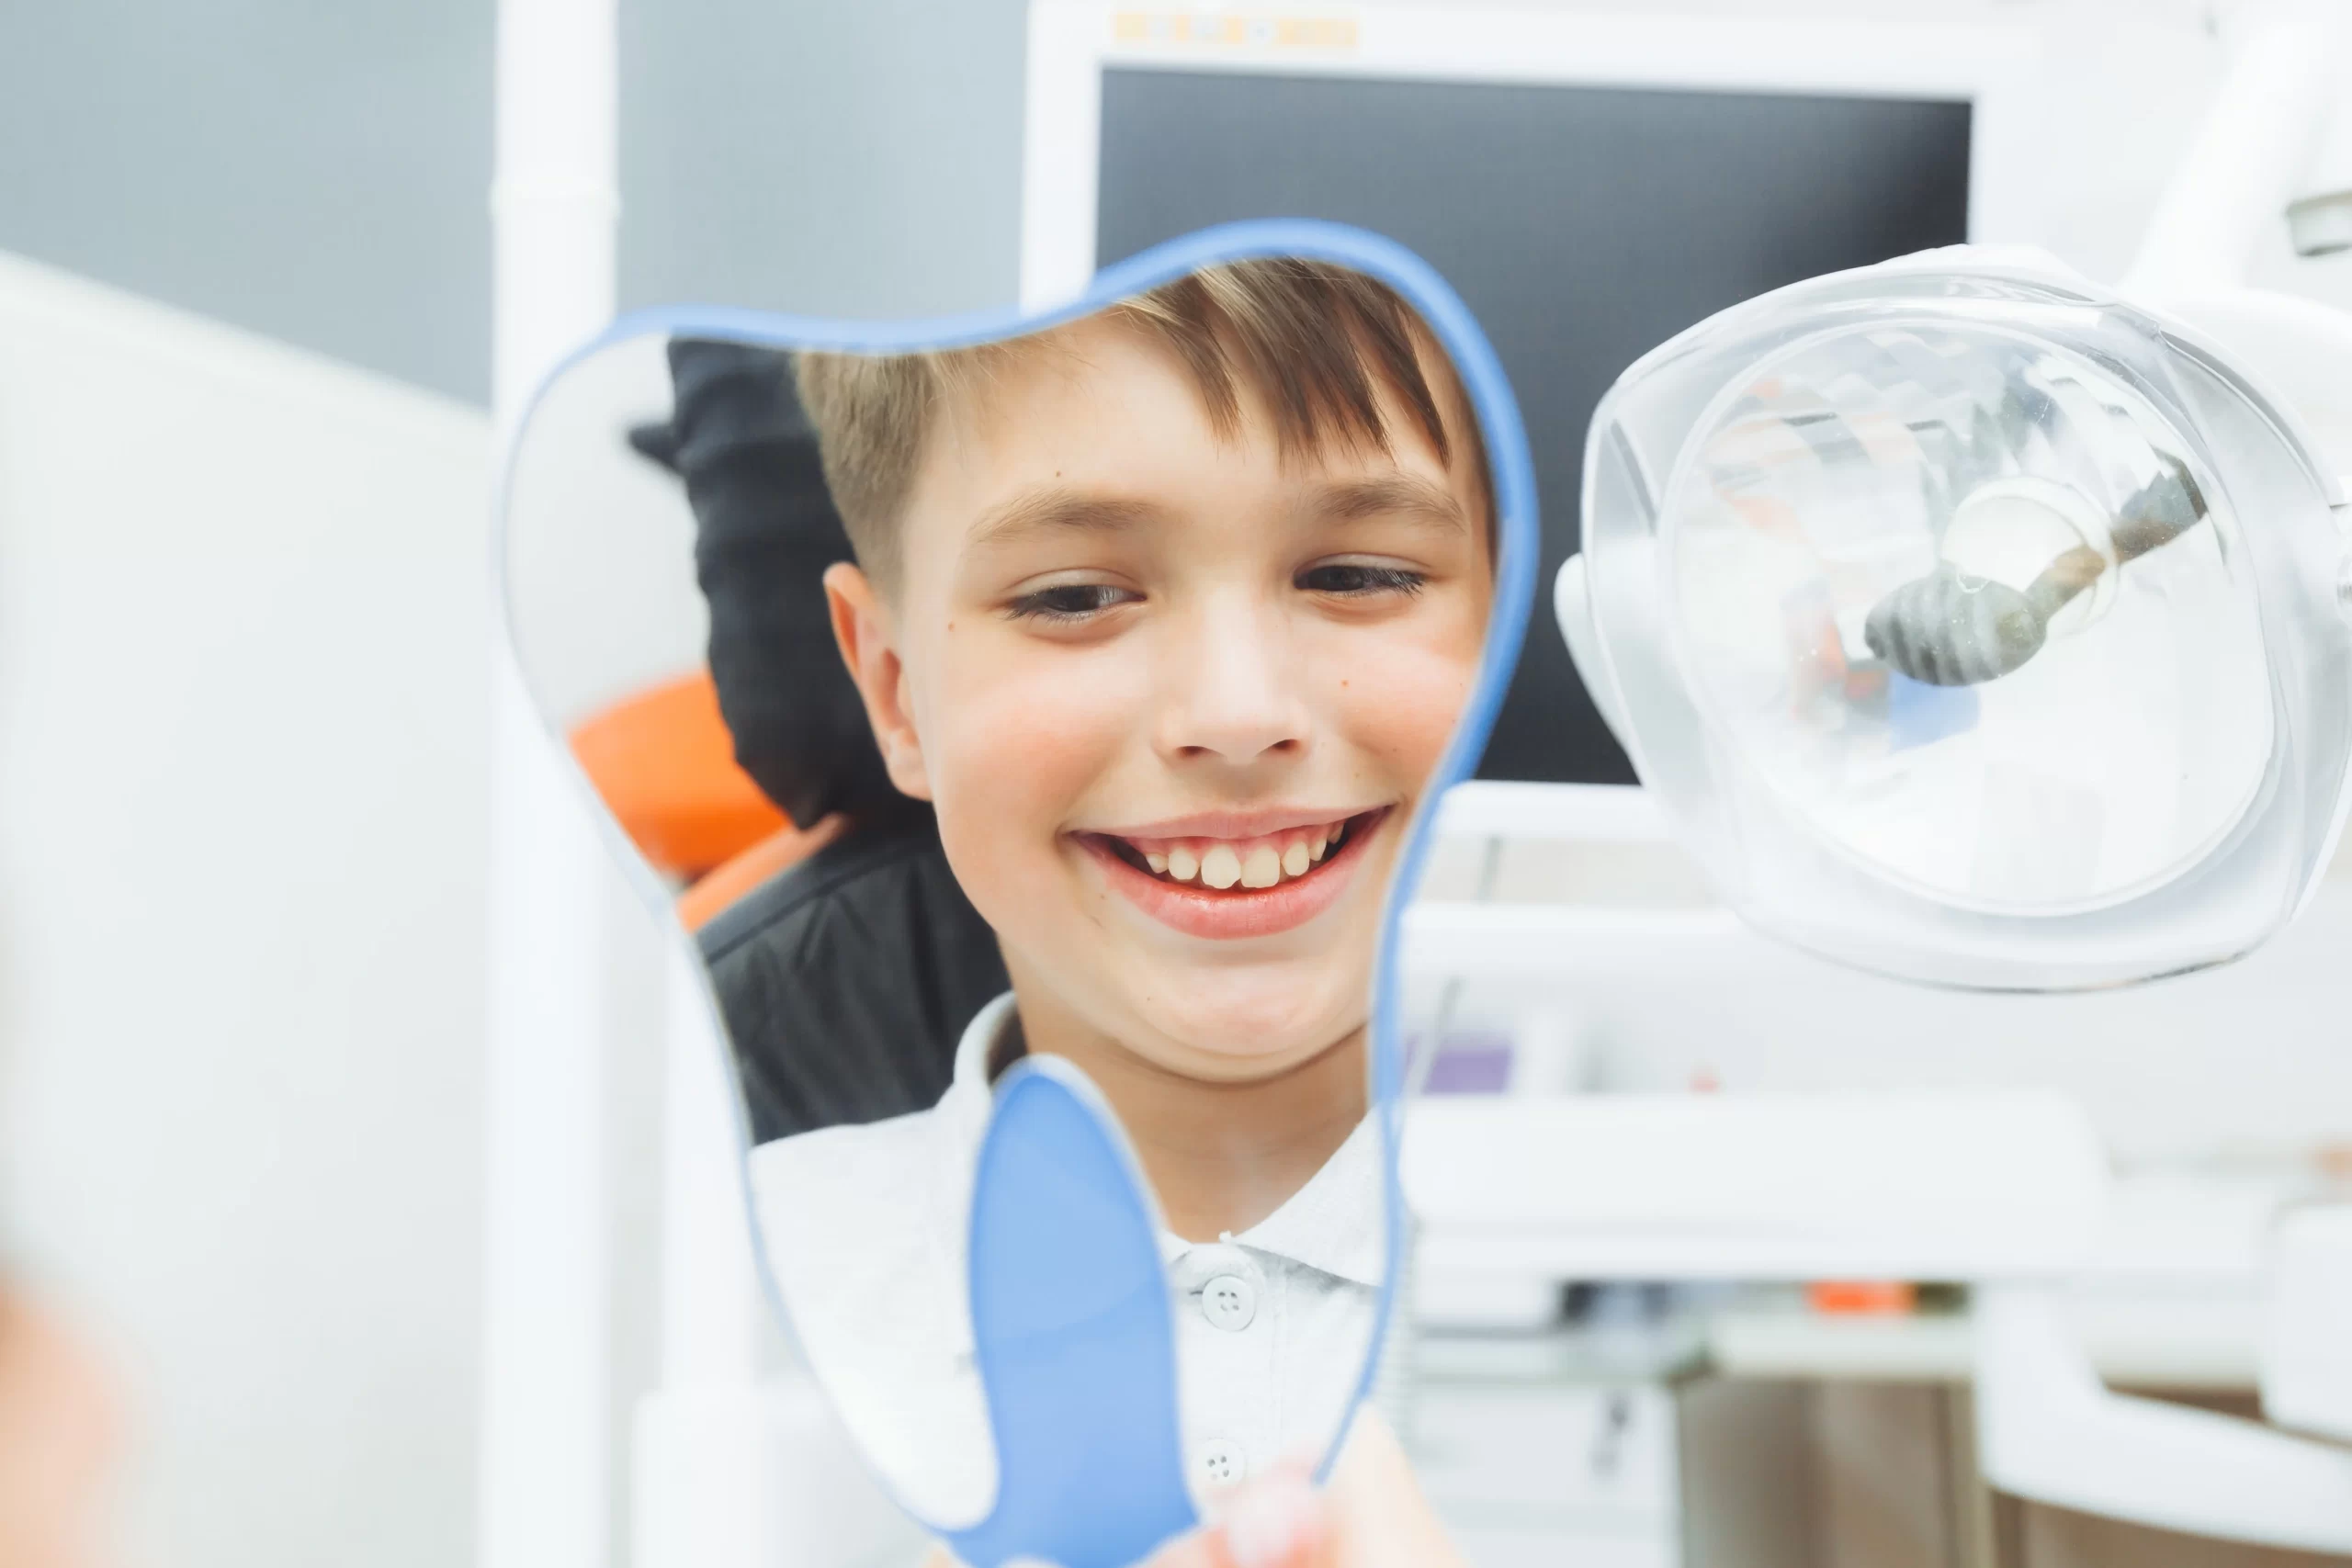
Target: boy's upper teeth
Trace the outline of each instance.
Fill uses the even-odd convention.
[[[1257,889],[1273,887],[1284,880],[1303,876],[1319,863],[1346,824],[1341,820],[1244,839],[1193,838],[1128,841],[1154,874],[1179,883],[1196,884],[1219,891],[1236,887]]]

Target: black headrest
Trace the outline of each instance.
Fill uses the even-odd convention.
[[[820,581],[826,568],[854,555],[822,475],[816,436],[797,399],[788,355],[731,343],[675,338],[668,346],[674,400],[670,422],[632,431],[631,445],[680,474],[695,519],[697,577],[709,610],[708,661],[739,764],[796,824],[804,827],[838,811],[870,828],[929,818],[929,807],[899,793],[888,780],[858,694],[841,663]]]

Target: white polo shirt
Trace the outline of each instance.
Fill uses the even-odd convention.
[[[977,1015],[959,1041],[951,1087],[933,1109],[872,1124],[825,1129],[766,1144],[751,1154],[751,1181],[767,1255],[802,1347],[848,1426],[904,1505],[946,1527],[978,1522],[992,1509],[998,1472],[972,1348],[966,1264],[972,1180],[991,1104],[990,1061],[1016,1013],[1009,992]],[[1315,1460],[1332,1440],[1364,1366],[1385,1263],[1377,1133],[1367,1118],[1306,1185],[1256,1227],[1204,1244],[1161,1233],[1161,1249],[1172,1289],[1186,1466],[1196,1497],[1294,1456]]]

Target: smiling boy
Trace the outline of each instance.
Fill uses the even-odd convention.
[[[1178,1308],[1182,1407],[1198,1483],[1225,1483],[1332,1438],[1363,1363],[1383,1270],[1378,1151],[1366,1118],[1365,1030],[1380,908],[1409,819],[1475,682],[1493,593],[1493,543],[1483,449],[1459,385],[1425,326],[1382,284],[1323,265],[1273,258],[1210,268],[1041,335],[953,354],[882,358],[804,355],[799,385],[859,560],[827,573],[835,630],[894,784],[934,805],[947,861],[1001,943],[1013,987],[966,1032],[950,1091],[931,1112],[781,1140],[752,1156],[769,1254],[810,1359],[904,1501],[940,1521],[984,1514],[995,1473],[964,1319],[963,1223],[992,1078],[1024,1051],[1060,1055],[1085,1069],[1118,1114],[1159,1202]]]

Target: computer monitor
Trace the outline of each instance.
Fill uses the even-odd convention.
[[[1340,13],[1201,12],[1043,0],[1032,11],[1023,294],[1035,304],[1070,294],[1095,267],[1204,225],[1247,217],[1309,217],[1351,222],[1395,237],[1430,260],[1459,290],[1494,341],[1521,404],[1535,460],[1544,537],[1543,587],[1577,546],[1583,444],[1593,407],[1616,376],[1639,355],[1715,310],[1793,280],[1969,239],[1973,145],[1984,102],[2008,59],[2007,39],[1973,30],[1542,11],[1369,6]],[[1549,615],[1540,610],[1479,772],[1489,779],[1632,784],[1634,774],[1585,693]]]

